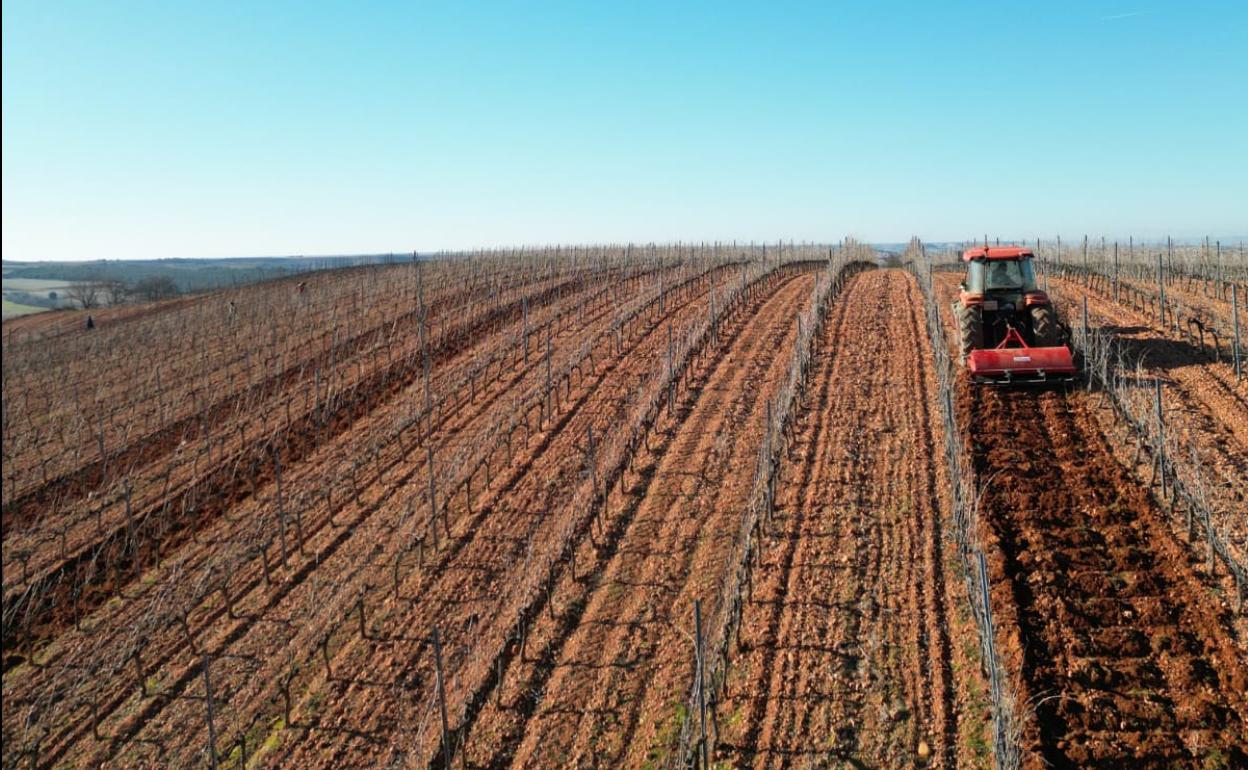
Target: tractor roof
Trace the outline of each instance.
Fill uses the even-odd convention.
[[[1023,247],[977,247],[963,251],[962,261],[987,260],[991,261],[1000,260],[1014,260],[1033,257],[1034,255],[1031,249]]]

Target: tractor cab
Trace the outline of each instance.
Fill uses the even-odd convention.
[[[1037,285],[1030,255],[1016,259],[972,260],[967,263],[967,277],[965,284],[966,290],[981,293],[1023,293],[1037,291]]]
[[[1051,306],[1047,295],[1038,289],[1030,250],[1016,247],[971,249],[963,253],[963,260],[967,269],[966,279],[962,282],[960,300],[964,306],[980,308],[983,321],[983,338],[980,346],[994,347],[1004,339],[1010,328],[1014,328],[1030,345],[1054,343],[1046,334],[1047,330],[1042,322],[1040,332],[1044,339],[1037,339],[1036,326],[1028,316],[1032,308]]]

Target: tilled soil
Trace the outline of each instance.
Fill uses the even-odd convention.
[[[65,704],[73,710],[43,731],[39,762],[50,762],[67,755],[89,764],[180,764],[202,755],[204,722],[199,650],[211,649],[216,657],[213,668],[218,734],[249,734],[253,754],[270,725],[257,719],[273,711],[272,694],[291,657],[274,654],[281,649],[300,656],[314,654],[317,629],[332,631],[351,607],[352,596],[392,571],[376,560],[401,545],[399,527],[413,512],[411,489],[424,490],[414,479],[426,455],[419,443],[392,441],[379,454],[377,443],[410,410],[420,391],[419,381],[407,385],[404,397],[383,401],[348,432],[322,445],[285,474],[287,505],[312,504],[301,512],[307,541],[292,555],[289,570],[273,564],[254,558],[229,579],[232,607],[211,599],[178,624],[152,628],[150,618],[127,611],[161,604],[153,593],[200,557],[221,552],[274,499],[270,482],[221,517],[202,523],[203,528],[178,554],[126,588],[122,601],[107,604],[78,630],[65,633],[41,655],[40,666],[5,675],[5,736],[26,707],[57,709],[58,688],[85,686],[65,681],[79,676],[95,693],[95,701],[84,715],[81,702]],[[531,389],[542,377],[541,357],[534,355],[517,372],[479,386],[479,398],[442,417],[432,442],[488,428],[490,418],[514,403],[504,393]],[[341,489],[331,498],[295,498],[303,476],[315,492],[318,472],[336,466],[342,454],[371,459],[360,476],[363,485],[355,495]],[[123,651],[138,636],[143,638],[143,659],[91,676],[76,675],[71,664],[90,662],[98,649]],[[577,351],[586,331],[604,328],[613,320],[609,307],[580,320],[581,325],[556,336],[555,365]],[[668,300],[669,314],[709,290],[709,281]],[[503,333],[477,341],[485,349],[503,344]],[[276,572],[274,587],[269,586],[270,567]],[[460,358],[480,355],[475,349]],[[458,516],[446,520],[458,526]]]
[[[530,657],[516,662],[498,699],[483,711],[468,748],[469,764],[487,767],[639,767],[669,750],[676,703],[687,689],[692,666],[687,639],[693,599],[709,597],[717,583],[749,488],[750,470],[761,440],[764,402],[774,395],[792,347],[796,314],[809,300],[814,276],[808,273],[789,280],[725,332],[727,345],[694,372],[694,383],[677,409],[677,420],[662,429],[639,464],[630,499],[604,523],[605,541],[585,582],[563,581],[552,603],[562,615],[536,624],[529,637]]]
[[[871,271],[854,277],[834,306],[815,357],[808,401],[800,416],[781,487],[773,537],[767,539],[753,594],[744,611],[741,651],[734,659],[725,711],[731,715],[722,737],[723,756],[733,768],[959,766],[955,657],[966,667],[950,637],[950,590],[962,591],[960,582],[948,583],[942,555],[942,519],[932,364],[923,322],[922,298],[912,277],[902,271]]]
[[[1233,437],[1240,447],[1248,448],[1248,379],[1235,380],[1232,365],[1226,361],[1214,361],[1206,348],[1201,348],[1185,339],[1176,338],[1170,330],[1159,330],[1155,315],[1142,313],[1123,303],[1115,302],[1111,296],[1069,280],[1051,279],[1051,286],[1070,322],[1076,322],[1075,314],[1083,297],[1087,297],[1090,326],[1110,332],[1123,350],[1128,365],[1139,361],[1149,373],[1161,375],[1168,385],[1184,391],[1186,400],[1198,402],[1212,413],[1216,413],[1223,424],[1223,431]]]
[[[1165,288],[1166,298],[1176,300],[1184,306],[1195,310],[1225,329],[1230,329],[1234,316],[1230,294],[1220,297],[1205,291],[1203,286],[1198,282],[1188,285],[1184,279],[1178,278],[1168,282]],[[1238,288],[1239,314],[1241,325],[1248,321],[1248,286],[1240,284]],[[1157,282],[1125,277],[1120,279],[1122,284],[1129,285],[1151,294],[1157,291]]]
[[[1080,391],[999,390],[961,382],[957,399],[983,496],[978,516],[990,563],[994,625],[1007,670],[1016,676],[1015,706],[1025,722],[1021,738],[1025,767],[1236,767],[1248,762],[1248,670],[1231,611],[1198,568],[1198,555],[1176,536],[1170,522],[1151,497],[1146,484],[1119,463],[1097,417],[1096,395]],[[1150,332],[1145,321],[1115,331],[1138,336],[1138,353],[1198,380],[1199,357]],[[1089,317],[1128,318],[1131,311],[1092,296]],[[942,313],[954,294],[958,275],[942,272],[936,275]],[[1071,323],[1071,286],[1053,282],[1067,321]],[[1200,407],[1199,400],[1184,394],[1190,409]]]
[[[1123,354],[1128,366],[1138,361],[1140,379],[1136,407],[1146,412],[1151,409],[1153,379],[1161,382],[1166,430],[1185,451],[1178,464],[1181,470],[1193,465],[1199,470],[1214,520],[1235,557],[1248,562],[1248,471],[1248,377],[1237,384],[1230,364],[1211,361],[1207,352],[1157,329],[1154,319],[1074,281],[1052,280],[1052,288],[1068,318],[1086,295],[1090,327],[1112,335],[1116,349]]]
[[[1143,486],[1116,463],[1083,393],[1004,391],[967,386],[960,392],[959,405],[970,431],[975,468],[984,488],[980,516],[990,556],[994,619],[1009,670],[1021,675],[1017,706],[1028,716],[1023,736],[1026,767],[1172,768],[1235,767],[1248,763],[1248,667],[1229,627],[1229,609],[1214,600],[1207,584],[1194,572],[1190,550],[1177,540]]]
[[[300,721],[312,728],[303,739],[290,739],[268,758],[272,766],[338,766],[349,761],[358,765],[393,757],[396,747],[426,758],[436,732],[430,728],[424,695],[432,694],[432,652],[425,638],[411,635],[410,629],[440,626],[446,634],[446,673],[454,714],[465,691],[476,689],[483,672],[455,651],[480,644],[482,638],[507,633],[515,617],[497,610],[508,605],[528,576],[530,554],[555,538],[566,519],[579,514],[566,505],[577,489],[590,481],[581,473],[588,432],[600,437],[613,426],[640,373],[664,366],[668,325],[677,328],[706,312],[705,303],[668,305],[670,316],[601,375],[574,392],[568,413],[537,441],[531,455],[520,456],[477,505],[464,528],[453,528],[446,560],[435,569],[415,573],[400,588],[398,599],[379,610],[384,616],[381,632],[365,642],[357,637],[335,655],[332,678],[316,683],[301,700],[300,713],[316,712]],[[526,632],[529,651],[544,643],[540,624],[562,612],[575,616],[566,595],[557,595],[537,621],[539,627]],[[565,581],[580,586],[594,571],[598,557],[591,554],[569,567]],[[791,292],[800,275],[775,284]],[[509,669],[504,681],[519,682],[523,675]],[[593,552],[605,546],[601,541],[582,549]],[[402,688],[387,686],[387,682],[405,682]],[[775,289],[760,295],[759,303]]]
[[[196,418],[197,429],[188,434],[176,426],[185,421],[170,414],[171,427],[132,445],[139,455],[126,479],[132,493],[128,499],[101,504],[84,489],[75,504],[62,500],[58,516],[40,516],[39,525],[27,531],[5,532],[5,599],[10,602],[33,585],[42,586],[43,604],[34,608],[32,635],[38,640],[53,637],[81,613],[90,611],[116,594],[117,571],[129,574],[136,558],[140,569],[178,548],[221,513],[244,500],[273,473],[271,447],[280,441],[288,471],[306,454],[315,452],[337,436],[366,435],[355,423],[408,388],[418,360],[393,357],[388,350],[384,356],[364,356],[345,365],[343,373],[355,376],[347,399],[339,399],[334,410],[316,404],[327,400],[319,390],[315,402],[305,390],[301,404],[277,388],[261,388],[252,395],[260,399],[256,404],[235,403],[240,421],[231,431],[229,416],[214,411]],[[446,346],[443,356],[433,356],[431,381],[442,386],[444,373],[449,375],[497,345],[496,330],[477,327],[469,340]],[[273,383],[313,376],[302,367],[293,367],[272,379]],[[70,597],[68,587],[84,580],[89,584],[81,596]],[[125,542],[135,539],[144,545],[137,554],[125,553]],[[203,437],[202,425],[213,425],[222,435]],[[320,477],[339,475],[341,469],[319,467]],[[274,430],[249,422],[254,414]],[[340,381],[333,389],[338,395],[347,390]],[[280,432],[284,423],[286,435],[279,439],[272,432]],[[403,334],[406,346],[418,345]],[[367,450],[356,449],[352,454],[357,458]],[[6,644],[13,628],[6,627]]]
[[[500,358],[462,397],[403,432],[426,398],[413,330],[388,319],[372,344],[337,362],[336,392],[351,392],[335,420],[308,433],[299,453],[286,443],[280,483],[275,464],[191,514],[154,557],[106,562],[93,594],[59,594],[56,621],[39,627],[33,659],[6,646],[4,696],[5,765],[150,767],[206,765],[211,730],[222,767],[438,766],[432,628],[440,628],[453,732],[470,767],[648,766],[667,760],[691,678],[691,603],[713,596],[729,557],[762,434],[763,404],[776,393],[794,341],[795,314],[809,302],[814,264],[784,267],[741,302],[683,380],[674,410],[648,433],[619,499],[585,519],[590,458],[658,379],[676,338],[705,319],[729,281],[746,280],[732,266],[674,292],[643,275],[609,293],[579,282],[546,297],[542,278],[491,298],[508,312],[465,319],[470,333],[427,366],[434,391],[454,391],[480,362]],[[904,273],[880,270],[852,279],[828,321],[785,469],[778,510],[746,611],[725,702],[716,706],[723,761],[736,766],[964,766],[966,728],[983,718],[964,690],[979,671],[942,557],[944,478],[920,295]],[[1216,602],[1140,484],[1115,465],[1083,394],[1013,394],[966,390],[959,407],[975,416],[975,462],[991,485],[981,516],[992,543],[996,627],[1033,717],[1024,736],[1031,766],[1234,766],[1245,761],[1245,661]],[[115,498],[100,518],[85,482],[65,498],[32,496],[34,513],[5,531],[6,598],[31,580],[15,572],[53,569],[71,551],[148,523],[229,468],[234,444],[171,440],[148,458],[139,433],[117,449],[147,475],[133,492],[138,521]],[[320,375],[312,388],[275,389],[239,415],[274,429],[320,410]],[[551,374],[589,352],[573,379],[505,444],[493,431],[536,402]],[[575,557],[554,565],[545,595],[533,604],[528,559],[566,541]],[[550,338],[549,357],[515,347],[519,327],[563,318]],[[203,361],[221,375],[250,366],[234,339]],[[275,543],[276,508],[298,513],[299,543]],[[621,336],[610,331],[622,308],[652,307]],[[474,654],[518,633],[523,641],[497,658]],[[264,432],[236,437],[269,464]],[[124,379],[112,378],[107,397],[128,405]],[[1222,458],[1230,468],[1240,436],[1232,426]],[[211,657],[212,727],[208,727],[205,662]],[[441,524],[429,520],[435,475]],[[357,309],[356,294],[341,287],[343,308]],[[164,409],[157,413],[177,423],[187,412]],[[474,480],[473,459],[493,460]],[[389,334],[407,354],[392,360]],[[171,488],[160,468],[176,468]]]

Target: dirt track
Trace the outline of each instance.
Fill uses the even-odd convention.
[[[815,372],[781,488],[774,537],[768,541],[744,617],[741,652],[736,658],[725,709],[732,715],[722,740],[725,757],[733,767],[827,766],[837,760],[868,766],[909,766],[917,763],[920,742],[930,754],[925,767],[959,766],[957,689],[954,660],[966,668],[950,637],[950,590],[961,591],[961,583],[947,584],[942,548],[941,502],[931,360],[923,328],[922,299],[912,278],[902,271],[871,271],[854,278],[835,305],[815,360]]]

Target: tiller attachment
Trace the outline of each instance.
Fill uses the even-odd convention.
[[[1029,347],[1017,329],[1010,325],[1004,339],[996,348],[971,350],[968,355],[967,363],[970,374],[976,382],[1002,385],[1020,383],[1035,383],[1066,382],[1072,380],[1077,371],[1070,350],[1066,346],[1046,347]]]

